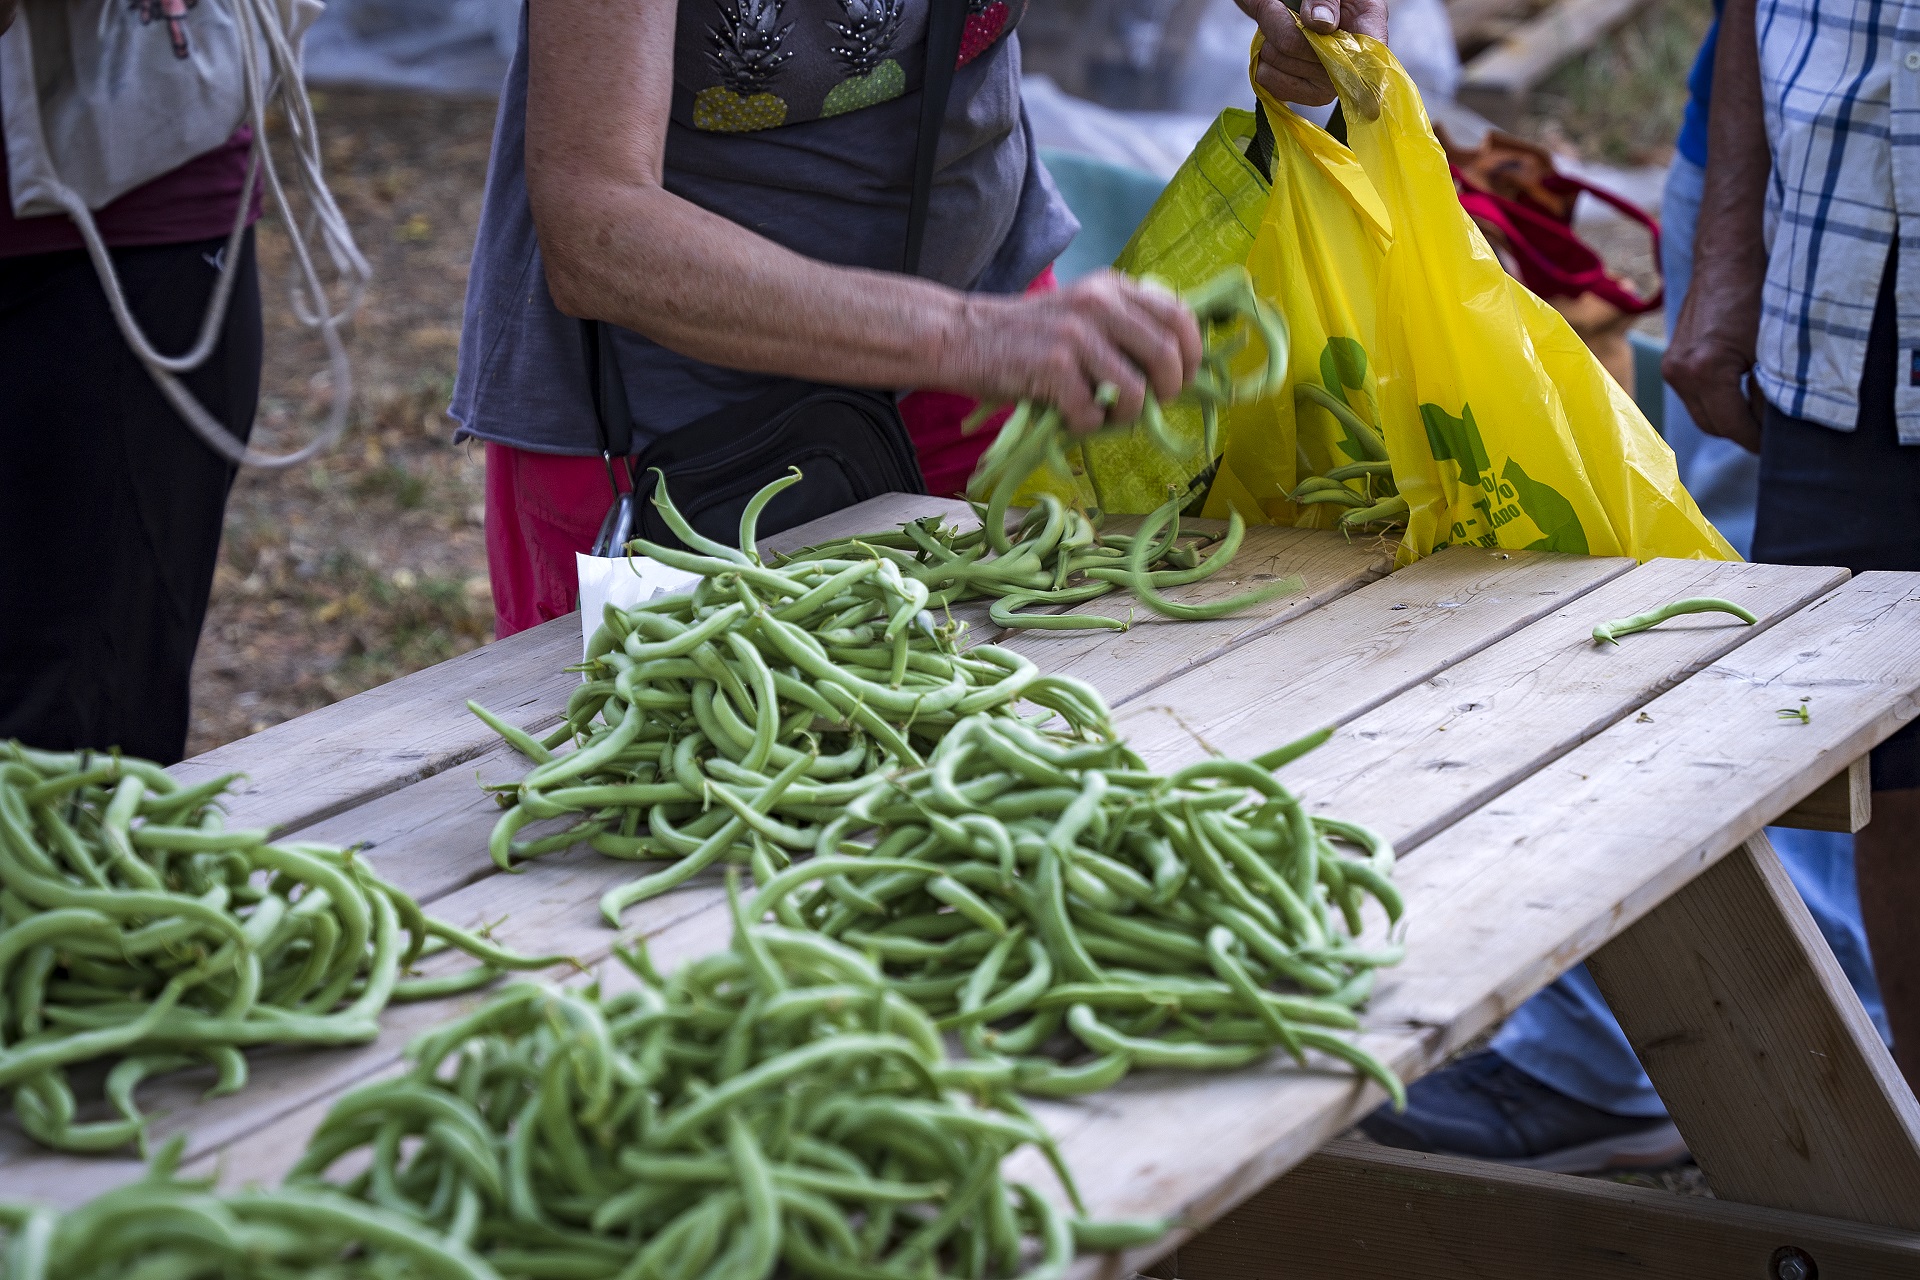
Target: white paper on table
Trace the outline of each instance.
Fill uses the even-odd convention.
[[[686,590],[698,581],[700,575],[668,567],[643,556],[608,558],[576,553],[578,575],[583,653],[584,660],[589,642],[602,621],[605,605],[611,603],[617,608],[625,608]]]

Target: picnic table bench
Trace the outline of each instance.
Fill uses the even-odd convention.
[[[1849,831],[1866,821],[1865,753],[1920,712],[1920,574],[1562,555],[1458,546],[1390,574],[1390,547],[1310,529],[1255,528],[1227,576],[1180,590],[1199,601],[1298,573],[1305,587],[1238,616],[1194,623],[1141,615],[1128,631],[1017,632],[1000,637],[980,607],[962,608],[974,631],[1096,686],[1115,709],[1116,725],[1153,767],[1167,769],[1214,753],[1246,758],[1332,723],[1335,737],[1279,775],[1314,809],[1371,825],[1396,844],[1407,910],[1405,962],[1384,972],[1363,1017],[1364,1043],[1409,1079],[1438,1066],[1567,969],[1587,960],[1716,1194],[1710,1199],[1388,1150],[1338,1138],[1383,1097],[1342,1067],[1285,1062],[1224,1074],[1141,1072],[1094,1096],[1038,1106],[1097,1217],[1180,1214],[1187,1227],[1153,1247],[1077,1262],[1075,1278],[1596,1276],[1777,1277],[1920,1276],[1920,1111],[1761,832],[1777,822]],[[595,967],[621,938],[642,937],[662,967],[726,946],[729,924],[718,879],[704,878],[630,909],[618,934],[599,918],[598,898],[636,869],[579,848],[500,874],[485,851],[498,808],[476,783],[515,779],[528,767],[464,708],[469,697],[529,731],[557,724],[582,646],[578,615],[559,619],[180,764],[183,781],[242,771],[230,823],[351,845],[438,915],[528,953],[566,954]],[[278,1178],[340,1092],[398,1069],[408,1040],[485,998],[480,994],[390,1008],[378,1041],[355,1049],[259,1053],[244,1092],[206,1101],[204,1072],[158,1080],[144,1090],[157,1137],[186,1134],[185,1167],[236,1183]],[[0,1129],[0,1196],[73,1203],[139,1174],[137,1159],[61,1155],[34,1147],[10,1123]],[[785,548],[937,514],[971,520],[963,504],[892,494],[767,541]],[[1594,623],[1697,594],[1731,598],[1758,617],[1686,616],[1612,647],[1591,642]],[[1009,1173],[1050,1189],[1054,1182],[1031,1151]],[[1121,618],[1133,607],[1118,593],[1088,607]]]

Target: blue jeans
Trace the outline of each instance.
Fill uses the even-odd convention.
[[[1605,1111],[1624,1116],[1660,1117],[1666,1110],[1584,965],[1573,970],[1521,1006],[1495,1037],[1490,1047],[1521,1070],[1560,1092]],[[1884,1040],[1890,1036],[1868,953],[1855,884],[1851,836],[1775,828],[1768,832],[1784,866]],[[1675,453],[1681,478],[1710,520],[1744,556],[1751,552],[1758,489],[1759,459],[1732,442],[1704,435],[1691,421],[1677,395],[1666,390],[1664,434]],[[1669,174],[1662,205],[1662,252],[1669,338],[1690,282],[1692,250],[1704,175],[1700,167],[1677,155]]]

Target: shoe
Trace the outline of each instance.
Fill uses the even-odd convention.
[[[1510,1064],[1497,1053],[1487,1049],[1461,1059],[1409,1086],[1407,1110],[1397,1115],[1385,1105],[1361,1122],[1361,1131],[1381,1145],[1429,1153],[1462,1156],[1542,1171],[1576,1174],[1659,1170],[1687,1160],[1687,1146],[1670,1119],[1617,1116],[1559,1093]]]

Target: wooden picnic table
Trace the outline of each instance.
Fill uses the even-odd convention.
[[[1236,617],[1193,623],[1143,616],[1126,632],[1021,632],[999,638],[1046,669],[1086,678],[1115,706],[1117,727],[1160,769],[1216,753],[1247,757],[1333,723],[1334,739],[1280,773],[1313,809],[1369,824],[1396,843],[1407,910],[1405,963],[1384,973],[1364,1017],[1364,1042],[1409,1079],[1441,1064],[1559,974],[1587,959],[1718,1198],[1706,1199],[1336,1142],[1382,1095],[1333,1064],[1305,1070],[1285,1061],[1229,1074],[1138,1073],[1113,1090],[1040,1108],[1097,1217],[1181,1214],[1189,1228],[1132,1254],[1081,1259],[1075,1277],[1421,1277],[1686,1275],[1696,1277],[1920,1276],[1920,1112],[1760,831],[1777,820],[1848,830],[1864,821],[1864,754],[1920,711],[1920,575],[1452,548],[1391,574],[1388,549],[1326,532],[1259,527],[1225,578],[1181,589],[1196,601],[1298,573],[1304,590]],[[631,909],[618,935],[598,917],[599,896],[636,870],[581,848],[498,874],[485,849],[498,809],[476,782],[515,779],[527,766],[464,708],[470,696],[531,731],[557,723],[581,649],[580,619],[571,615],[182,763],[183,780],[244,770],[231,823],[366,848],[377,868],[454,924],[490,924],[508,946],[600,963],[620,937],[642,936],[663,967],[725,946],[729,928],[717,880],[700,880]],[[190,1072],[146,1087],[156,1138],[186,1134],[186,1167],[237,1182],[277,1178],[341,1091],[397,1069],[407,1040],[484,996],[392,1007],[377,1042],[354,1049],[256,1054],[251,1086],[236,1096],[202,1100],[209,1076]],[[49,1154],[0,1127],[0,1195],[73,1203],[140,1172],[135,1159]],[[1759,617],[1752,627],[1715,614],[1684,617],[1611,648],[1590,641],[1594,623],[1695,594],[1730,597]],[[968,519],[962,504],[893,494],[769,541],[787,547],[939,513]],[[1051,1189],[1053,1181],[1030,1151],[1009,1172]],[[1118,594],[1090,607],[1124,617],[1131,605]],[[967,611],[981,640],[995,633],[978,608]]]

